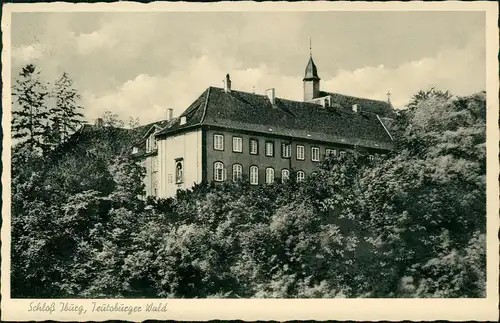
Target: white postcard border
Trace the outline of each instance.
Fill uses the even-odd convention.
[[[46,320],[73,321],[114,319],[136,321],[149,319],[191,320],[196,321],[217,319],[268,320],[393,320],[450,320],[454,321],[477,320],[498,320],[499,246],[498,233],[499,227],[498,144],[499,140],[498,121],[499,106],[498,91],[498,62],[497,57],[499,45],[497,19],[499,6],[494,2],[479,1],[475,2],[448,1],[443,2],[293,2],[261,3],[245,2],[191,3],[157,3],[145,4],[128,2],[110,3],[82,4],[58,3],[4,4],[2,17],[3,45],[2,58],[3,102],[2,125],[3,129],[2,174],[2,218],[1,307],[2,319],[10,321]],[[55,299],[10,299],[10,106],[11,102],[10,55],[10,26],[11,14],[17,12],[43,12],[90,11],[95,12],[118,11],[131,11],[139,12],[154,11],[305,11],[482,11],[486,12],[487,112],[487,272],[487,297],[483,299],[299,299],[290,300],[270,299],[171,299],[167,300],[127,299],[102,300],[78,299],[59,300]],[[143,311],[139,313],[113,312],[91,312],[94,304],[120,304],[145,307],[150,302],[166,304],[167,312],[152,314]],[[88,311],[82,314],[56,311],[52,313],[29,311],[31,302],[45,302],[49,306],[54,302],[58,309],[62,302],[84,306]]]

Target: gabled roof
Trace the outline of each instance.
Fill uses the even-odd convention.
[[[168,123],[168,121],[166,120],[163,120],[154,122],[141,126],[140,126],[134,129],[135,130],[139,133],[140,137],[143,138],[147,136],[152,130],[156,128],[159,130],[165,127]]]
[[[368,99],[345,95],[337,93],[321,91],[319,97],[330,96],[332,97],[332,105],[336,104],[346,109],[352,109],[352,105],[357,105],[363,111],[369,112],[377,114],[381,117],[395,117],[395,111],[392,106],[392,105],[387,102],[383,101]]]
[[[200,125],[217,126],[239,130],[253,131],[273,135],[288,136],[298,138],[331,142],[375,148],[388,149],[392,148],[392,140],[378,116],[367,108],[358,113],[353,112],[351,108],[334,107],[326,108],[317,104],[276,98],[274,106],[267,97],[268,96],[238,91],[225,92],[222,88],[209,87],[173,122],[160,131],[157,135],[163,135]],[[179,120],[186,116],[186,122],[181,125]]]

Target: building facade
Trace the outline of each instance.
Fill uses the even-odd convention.
[[[395,112],[388,102],[371,100],[322,91],[316,65],[310,56],[303,79],[304,101],[295,101],[277,97],[274,89],[267,90],[265,95],[232,90],[230,78],[227,74],[224,88],[209,87],[178,118],[172,118],[171,111],[165,122],[151,125],[135,152],[140,152],[147,174],[145,178],[146,194],[161,197],[173,197],[179,189],[187,189],[203,181],[237,181],[245,178],[254,186],[288,178],[294,173],[292,180],[300,181],[313,172],[326,155],[340,156],[348,153],[354,149],[363,150],[371,154],[384,153],[392,149],[392,138],[388,126]]]

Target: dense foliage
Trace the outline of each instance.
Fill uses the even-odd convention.
[[[13,139],[24,142],[29,146],[31,150],[47,150],[46,143],[43,139],[47,132],[48,128],[47,122],[48,118],[48,112],[47,101],[50,93],[45,83],[41,80],[40,73],[35,66],[30,64],[23,67],[19,75],[14,84],[12,94],[15,99],[13,106],[12,116],[12,125],[11,130]]]
[[[301,183],[290,181],[255,187],[245,181],[220,185],[201,184],[188,191],[179,191],[177,198],[141,200],[143,169],[125,152],[128,143],[120,129],[106,127],[78,136],[47,155],[34,154],[26,145],[19,145],[13,150],[12,171],[12,297],[242,297],[485,297],[485,93],[458,98],[430,94],[400,115],[397,121],[397,149],[390,154],[371,160],[361,153],[353,153],[341,159],[331,158],[324,161],[316,173]]]

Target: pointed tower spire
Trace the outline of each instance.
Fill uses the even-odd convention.
[[[309,45],[310,53],[310,57],[307,65],[305,71],[305,75],[303,79],[304,97],[304,102],[310,101],[320,95],[320,77],[319,79],[317,68],[313,60],[312,55],[312,43],[310,37],[310,47]]]

